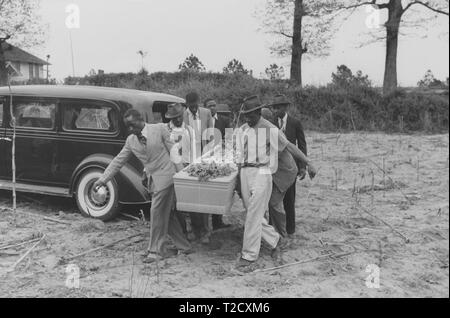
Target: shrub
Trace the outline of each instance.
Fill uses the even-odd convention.
[[[399,89],[387,96],[382,96],[382,91],[378,88],[371,87],[364,76],[357,74],[356,80],[347,85],[348,81],[341,85],[332,84],[324,87],[315,87],[311,86],[299,87],[286,80],[260,80],[246,74],[231,74],[196,72],[181,72],[171,73],[161,72],[149,74],[142,72],[138,74],[130,73],[104,74],[74,78],[70,77],[65,80],[66,84],[75,84],[131,88],[166,93],[182,97],[192,90],[198,91],[202,99],[213,98],[222,103],[227,103],[236,113],[239,109],[243,98],[252,95],[259,95],[263,102],[268,102],[276,93],[283,93],[292,101],[291,114],[301,119],[305,129],[325,131],[378,130],[391,132],[404,131],[412,131],[437,132],[448,131],[449,117],[449,110],[448,89],[439,91],[415,89],[411,90]]]

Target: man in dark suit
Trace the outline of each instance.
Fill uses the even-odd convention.
[[[221,134],[221,139],[224,140],[225,136],[226,128],[230,128],[231,124],[229,118],[230,111],[228,105],[224,104],[217,104],[215,100],[211,99],[207,99],[204,103],[205,108],[209,109],[211,113],[213,120],[213,127],[219,130]]]
[[[200,97],[198,93],[193,91],[186,95],[186,102],[187,108],[184,112],[184,116],[183,116],[185,125],[192,129],[191,148],[191,152],[190,156],[193,162],[199,159],[210,141],[211,141],[212,137],[209,130],[213,127],[213,119],[209,110],[200,106]],[[201,243],[208,244],[210,243],[211,230],[209,224],[209,214],[191,212],[190,217],[194,234]]]
[[[215,138],[218,138],[218,141],[215,140],[215,144],[225,139],[225,129],[230,128],[230,124],[228,120],[227,120],[225,116],[219,115],[218,110],[218,106],[215,100],[211,99],[206,99],[204,103],[205,108],[209,109],[211,113],[212,119],[212,127],[220,131],[220,139],[215,133]],[[212,224],[213,230],[217,230],[231,226],[223,222],[222,215],[212,215]]]
[[[284,95],[280,94],[275,96],[274,100],[269,106],[272,110],[277,118],[278,128],[284,132],[289,142],[293,143],[295,145],[307,156],[307,146],[304,131],[300,121],[287,114],[287,111],[291,103],[287,99]],[[286,214],[286,231],[288,235],[293,235],[295,232],[295,208],[296,186],[296,182],[291,186],[287,191],[283,201]],[[300,161],[296,160],[300,180],[304,180],[306,173],[306,166]]]

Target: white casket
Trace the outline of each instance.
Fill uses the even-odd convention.
[[[222,215],[228,212],[231,208],[237,175],[238,174],[237,170],[233,171],[231,175],[217,178],[206,181],[199,181],[197,177],[193,177],[189,176],[185,169],[176,174],[174,177],[174,181],[177,203],[177,210],[185,212],[194,212],[212,214],[218,214]]]
[[[193,212],[211,214],[218,214],[222,215],[229,212],[232,204],[234,191],[236,186],[238,171],[237,167],[234,163],[232,154],[228,152],[225,156],[227,158],[218,158],[216,154],[220,154],[216,146],[215,151],[206,153],[202,157],[202,162],[210,163],[214,162],[219,165],[228,163],[232,170],[231,175],[214,178],[204,181],[200,181],[198,177],[189,175],[187,171],[190,166],[186,168],[174,175],[174,182],[177,204],[177,210],[184,212]]]

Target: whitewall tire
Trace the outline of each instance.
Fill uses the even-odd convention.
[[[113,179],[106,184],[107,185],[97,192],[94,191],[93,184],[99,179],[103,172],[101,169],[90,169],[84,172],[78,181],[75,194],[75,198],[79,209],[82,214],[86,216],[106,221],[114,218],[119,212],[119,208],[118,187],[117,182]]]

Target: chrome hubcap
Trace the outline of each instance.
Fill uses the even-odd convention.
[[[100,210],[105,207],[108,203],[110,199],[111,194],[109,188],[106,186],[99,188],[98,191],[94,191],[94,187],[93,186],[95,181],[93,180],[89,182],[85,188],[84,195],[85,201],[88,205],[90,209],[99,210]]]

